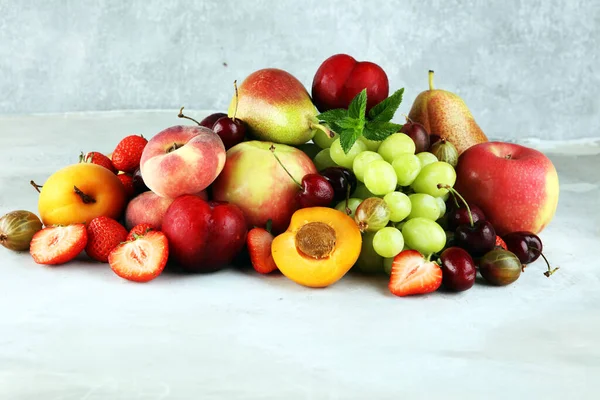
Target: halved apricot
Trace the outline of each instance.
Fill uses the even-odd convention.
[[[361,250],[362,236],[354,220],[343,212],[331,208],[321,207],[311,207],[298,210],[292,215],[290,225],[286,231],[273,239],[272,246],[272,256],[278,268],[286,277],[299,284],[310,287],[326,287],[336,282],[346,274],[358,259]]]

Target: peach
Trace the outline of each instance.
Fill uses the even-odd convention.
[[[312,161],[305,153],[298,149],[287,145],[258,141],[247,141],[230,148],[227,152],[227,159],[224,169],[211,187],[213,200],[233,203],[240,207],[246,216],[249,228],[256,226],[264,227],[268,220],[272,220],[272,228],[275,233],[283,232],[289,225],[292,215],[298,209],[295,198],[299,190],[298,185],[290,178],[271,152],[270,147],[275,145],[275,152],[287,169],[299,183],[306,174],[318,172]]]
[[[127,206],[125,213],[125,224],[128,230],[141,223],[146,223],[150,224],[160,231],[163,222],[162,221],[166,211],[173,201],[173,199],[159,196],[151,191],[148,191],[140,194],[131,200]]]
[[[66,225],[78,223],[87,223],[96,217],[104,216],[118,220],[122,215],[126,204],[126,193],[123,185],[114,173],[102,166],[90,163],[78,163],[66,167],[52,174],[41,188],[38,204],[39,213],[42,221],[46,226],[55,225]]]
[[[224,167],[226,155],[222,139],[210,129],[199,126],[173,126],[160,132],[150,139],[143,152],[140,163],[140,170],[143,179],[149,189],[160,196],[174,199],[179,196],[189,194],[195,194],[207,188],[215,179]]]

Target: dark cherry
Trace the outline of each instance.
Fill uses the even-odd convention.
[[[150,190],[146,185],[142,177],[141,172],[139,168],[137,168],[134,172],[132,176],[133,186],[136,194],[139,194]]]
[[[483,255],[495,248],[496,236],[495,229],[489,221],[480,220],[472,225],[468,224],[461,225],[456,228],[455,235],[456,244],[469,252],[473,257],[478,257]]]
[[[327,167],[319,172],[331,185],[334,190],[334,200],[338,202],[344,200],[347,196],[355,191],[357,187],[357,180],[355,175],[352,170],[342,167]],[[348,187],[350,187],[350,191],[348,193]]]
[[[227,113],[218,112],[220,113],[214,113],[209,115],[199,122],[199,125],[202,126],[212,129],[217,120],[218,120],[223,117],[227,117]]]
[[[443,275],[442,284],[449,290],[457,292],[464,291],[470,289],[474,284],[476,276],[476,269],[474,261],[467,251],[459,247],[451,247],[444,250],[440,255],[441,267]]]
[[[224,144],[226,150],[242,142],[246,135],[246,124],[238,118],[235,119],[224,116],[216,121],[212,127],[213,131],[220,136]]]
[[[334,189],[327,179],[318,174],[308,174],[303,177],[301,184],[301,189],[296,196],[296,200],[299,208],[318,207],[327,207],[331,205],[334,197]]]
[[[414,153],[426,152],[430,147],[430,135],[422,124],[408,120],[403,126],[399,132],[404,133],[412,139],[415,144],[416,149]]]
[[[470,224],[469,212],[467,208],[463,206],[457,208],[453,200],[449,199],[453,205],[447,214],[447,222],[448,230],[454,231],[457,227],[461,225]],[[477,206],[471,204],[469,208],[473,219],[473,223],[485,220],[485,216],[482,210]]]
[[[502,237],[506,244],[508,250],[516,255],[522,264],[527,265],[537,260],[541,255],[548,267],[548,269],[544,274],[548,277],[554,273],[559,267],[552,269],[548,261],[543,253],[543,245],[541,240],[538,236],[531,232],[525,231],[516,231],[508,234]]]

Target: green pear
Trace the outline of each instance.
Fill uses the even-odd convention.
[[[431,135],[437,135],[454,145],[457,150],[459,155],[471,146],[488,141],[488,139],[476,122],[465,102],[457,95],[449,91],[438,89],[434,89],[433,82],[434,71],[429,71],[429,90],[423,91],[416,97],[408,116],[409,120],[413,122],[421,123]]]
[[[240,119],[245,122],[251,136],[259,140],[291,145],[298,145],[306,143],[313,138],[318,129],[324,131],[329,135],[333,135],[327,128],[319,124],[318,112],[305,88],[297,78],[285,71],[273,68],[259,70],[249,75],[237,89],[228,109],[228,115]]]

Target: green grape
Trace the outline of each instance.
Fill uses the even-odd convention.
[[[389,208],[383,199],[377,197],[374,197],[363,200],[356,210],[355,215],[355,221],[362,232],[374,232],[386,227],[389,221],[390,212]]]
[[[296,147],[299,149],[303,151],[306,155],[312,159],[314,159],[316,156],[321,150],[318,146],[313,143],[306,143],[298,146]]]
[[[444,195],[440,196],[437,197],[441,198],[445,203],[449,198],[450,196],[450,192],[448,190]]]
[[[402,230],[402,228],[407,220],[403,220],[403,221],[396,223],[395,226],[397,229]]]
[[[402,228],[402,232],[406,245],[412,249],[419,251],[426,256],[441,251],[444,247],[446,243],[446,233],[440,225],[430,219],[422,218],[414,218],[405,222]]]
[[[421,163],[417,155],[411,154],[405,153],[407,154],[400,154],[393,160],[392,165],[396,173],[398,185],[403,186],[409,186],[415,179],[418,175],[421,169]]]
[[[382,158],[378,153],[371,151],[363,151],[355,157],[353,162],[352,169],[358,181],[364,182],[364,171],[367,165],[371,162],[377,160],[381,160]]]
[[[448,190],[443,188],[438,189],[437,184],[444,184],[452,187],[455,183],[456,179],[456,173],[453,167],[449,163],[439,161],[425,166],[414,181],[410,187],[417,193],[425,193],[435,197],[440,197],[448,193]]]
[[[416,193],[408,196],[411,202],[411,211],[408,217],[408,219],[416,218],[420,217],[429,219],[435,222],[440,216],[440,208],[438,202],[436,198],[427,194],[421,193]]]
[[[401,252],[404,246],[404,239],[400,230],[394,227],[385,227],[375,233],[373,240],[373,246],[375,250],[380,256],[388,258],[394,257]]]
[[[357,140],[346,154],[341,146],[340,140],[338,137],[332,144],[330,148],[330,155],[332,159],[337,165],[350,169],[352,169],[353,162],[356,156],[362,152],[366,150],[366,145],[362,142]]]
[[[430,152],[421,152],[415,155],[419,158],[419,159],[421,163],[421,168],[422,168],[429,164],[439,161],[435,155]]]
[[[367,150],[375,152],[377,152],[377,151],[381,144],[381,141],[370,140],[365,138],[364,136],[360,136],[358,140],[362,141],[367,146]]]
[[[322,149],[330,148],[332,144],[335,140],[339,138],[339,136],[336,132],[333,138],[331,138],[324,132],[320,130],[317,130],[317,131],[312,139],[315,144]]]
[[[436,197],[435,199],[437,200],[439,208],[440,208],[440,213],[438,218],[442,218],[446,213],[447,207],[446,208],[446,203],[442,197]]]
[[[394,133],[382,141],[377,151],[387,162],[392,163],[393,161],[398,155],[407,153],[410,154],[414,154],[416,149],[414,141],[407,135],[403,133]]]
[[[330,154],[330,149],[327,148],[322,150],[317,154],[313,160],[313,162],[317,170],[320,171],[328,167],[333,167],[338,165],[331,159]]]
[[[383,160],[375,160],[367,165],[364,172],[364,183],[368,190],[377,195],[381,195],[382,196],[388,193],[395,191],[397,184],[397,178],[394,169],[391,164]]]
[[[362,200],[372,197],[379,197],[374,194],[368,190],[364,184],[365,183],[358,183],[357,187],[353,194],[351,194],[351,197],[355,198],[364,199]]]
[[[360,255],[354,265],[360,272],[367,274],[374,274],[383,272],[383,258],[375,250],[373,246],[373,240],[375,233],[366,232],[362,236],[362,242]]]
[[[356,210],[362,201],[362,199],[356,198],[349,198],[348,201],[348,208],[349,208],[351,212],[350,217],[354,218]],[[337,204],[335,208],[338,210],[343,212],[347,214],[346,205],[346,201],[344,200]]]
[[[410,214],[411,210],[411,202],[409,196],[401,192],[396,191],[386,194],[383,198],[390,210],[390,221],[395,222],[399,222],[403,220]]]

